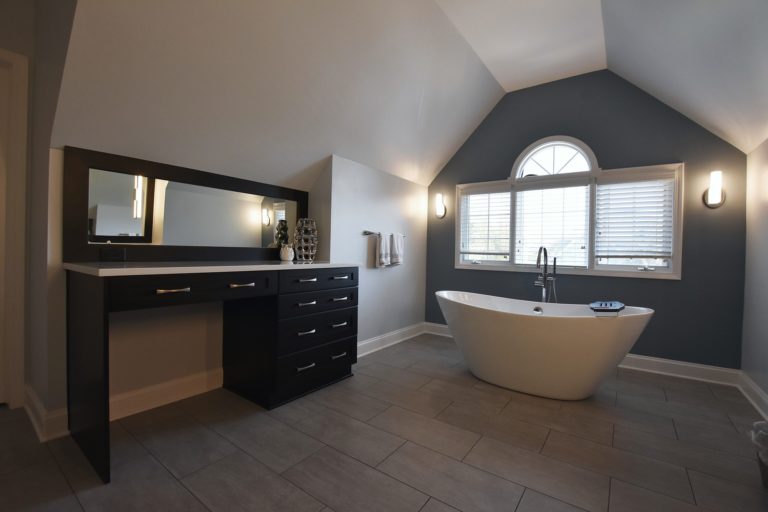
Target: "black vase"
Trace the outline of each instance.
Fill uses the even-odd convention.
[[[282,245],[287,244],[289,236],[288,233],[288,226],[286,220],[279,220],[276,227],[275,236],[275,247],[282,247]]]

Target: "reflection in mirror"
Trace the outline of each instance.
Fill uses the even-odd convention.
[[[89,242],[145,243],[154,245],[177,246],[245,247],[252,248],[280,247],[280,243],[287,243],[288,233],[292,232],[296,224],[297,202],[233,191],[158,179],[150,179],[119,173],[90,169],[89,178],[89,209],[93,209],[93,236],[89,236]],[[114,211],[115,220],[106,231],[96,226],[105,226],[98,213]],[[139,205],[134,199],[139,198]]]
[[[141,176],[91,169],[89,173],[88,238],[91,242],[147,242],[151,239],[152,221],[151,209],[148,209],[148,204],[152,199],[155,181]]]

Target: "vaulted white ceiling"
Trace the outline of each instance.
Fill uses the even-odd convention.
[[[331,154],[338,154],[416,182],[428,184],[504,93],[500,86],[433,0],[260,0],[256,1],[184,0],[78,0],[53,132],[53,146],[71,145],[207,170],[276,184],[308,189],[318,169]]]
[[[445,12],[507,92],[560,79],[606,68],[606,56],[600,0],[436,0]]]
[[[768,137],[768,0],[603,0],[603,7],[608,63],[610,69],[681,112],[746,153],[750,152]]]
[[[51,142],[54,146],[73,145],[307,189],[324,161],[332,152],[419,183],[428,184],[506,91],[510,91],[608,67],[746,152],[768,137],[768,4],[768,0],[322,0],[270,0],[221,2],[217,0],[78,0]]]
[[[601,0],[436,0],[507,92],[607,67],[684,114],[746,153],[768,137],[768,0]]]

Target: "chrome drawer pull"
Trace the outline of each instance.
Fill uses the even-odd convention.
[[[336,360],[340,358],[345,357],[347,354],[347,352],[343,352],[343,353],[337,355],[333,355],[331,356],[331,360]]]
[[[348,325],[348,322],[345,321],[345,322],[334,324],[331,325],[332,328],[338,328],[343,327]]]
[[[297,367],[296,369],[297,373],[300,372],[311,369],[312,368],[316,366],[316,365],[314,362],[304,367]]]
[[[234,289],[248,287],[255,287],[255,282],[251,282],[251,283],[238,284],[234,283],[235,284],[230,284],[229,287],[230,289]]]
[[[314,334],[316,333],[316,329],[312,329],[308,331],[298,332],[297,334],[298,336],[302,336]]]
[[[349,279],[349,277],[348,275],[345,275],[341,276],[333,276],[332,279],[335,280],[345,280]]]
[[[191,292],[191,287],[184,287],[186,288],[170,289],[157,289],[156,292],[157,295],[171,294],[178,293],[187,293]]]
[[[301,283],[317,282],[317,278],[316,277],[314,278],[306,278],[298,279],[298,282]]]
[[[336,297],[332,298],[332,302],[338,302],[350,300],[349,299],[348,295],[343,297]]]
[[[314,300],[310,302],[301,303],[297,303],[297,306],[300,307],[312,306],[317,304],[317,302],[318,301]]]

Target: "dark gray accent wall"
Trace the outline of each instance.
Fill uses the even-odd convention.
[[[567,135],[581,139],[593,149],[600,167],[606,169],[684,162],[684,218],[682,280],[670,280],[560,275],[557,282],[560,303],[586,303],[600,299],[617,299],[627,304],[652,308],[657,312],[631,353],[739,369],[740,361],[744,279],[746,156],[734,147],[610,71],[603,70],[506,94],[430,185],[430,200],[439,192],[445,193],[448,215],[439,220],[430,212],[428,230],[426,321],[445,323],[433,293],[443,289],[461,290],[536,301],[541,289],[533,287],[534,273],[454,269],[455,189],[456,184],[507,179],[518,155],[531,143],[546,136]],[[702,195],[707,186],[710,170],[723,169],[727,202],[714,211],[703,206]]]

